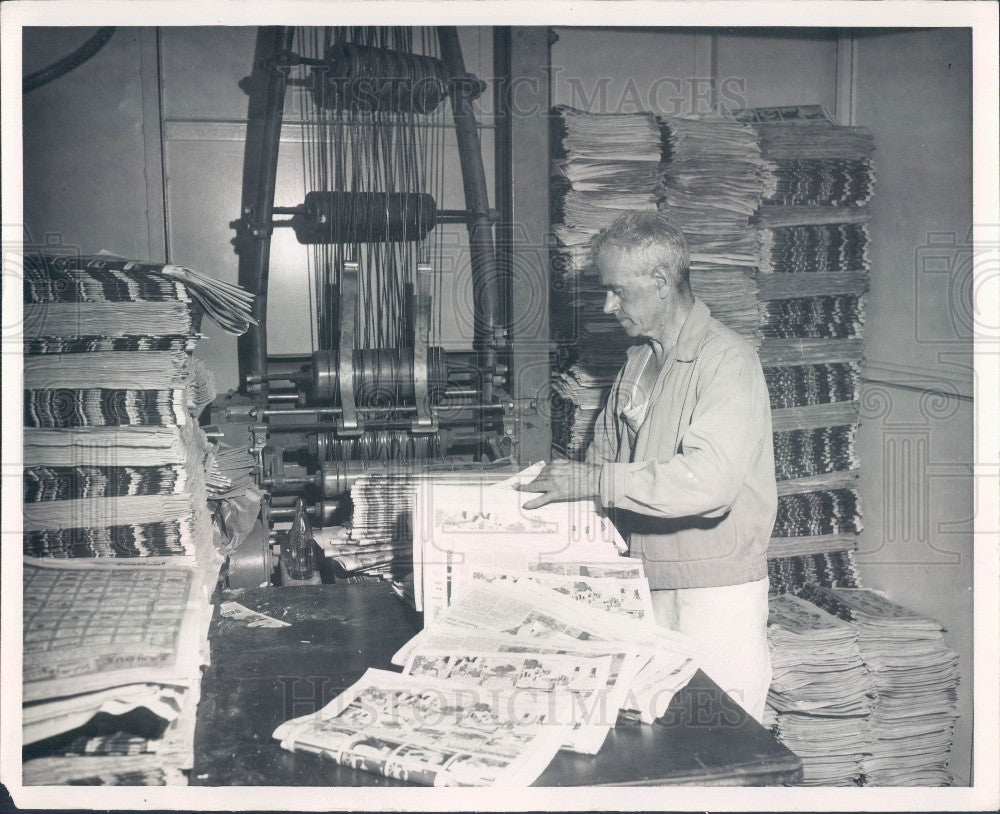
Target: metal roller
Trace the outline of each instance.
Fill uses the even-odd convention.
[[[267,528],[259,517],[252,530],[238,547],[230,553],[227,559],[226,586],[230,589],[255,588],[265,584],[269,584],[274,566]]]
[[[307,505],[305,511],[314,525],[323,527],[333,525],[335,513],[341,508],[340,500],[322,499]],[[296,506],[281,506],[270,510],[271,521],[286,522],[294,520],[296,510]]]
[[[422,241],[437,223],[437,212],[435,200],[430,194],[410,192],[379,192],[313,191],[306,194],[304,204],[291,210],[276,208],[277,213],[292,212],[292,219],[278,224],[290,226],[294,230],[298,242],[305,245],[336,243],[382,243],[388,241]]]
[[[399,470],[402,462],[397,463],[384,461],[344,460],[321,462],[317,470],[307,475],[287,475],[279,474],[265,480],[264,485],[268,487],[277,495],[285,495],[306,489],[328,498],[333,498],[346,494],[356,479],[371,472],[395,472]]]
[[[415,436],[407,430],[377,430],[365,432],[360,438],[341,438],[332,432],[320,433],[309,433],[308,440],[308,452],[316,461],[335,461],[354,460],[377,461],[412,460],[428,457],[436,457],[440,454],[441,446],[440,439],[434,436]]]
[[[354,404],[358,406],[388,406],[400,404],[415,404],[414,349],[405,348],[353,350],[353,362]],[[312,355],[310,395],[316,403],[335,404],[340,402],[339,373],[339,357],[337,351],[317,351]],[[439,347],[428,348],[428,390],[437,399],[447,390],[447,368],[444,349]]]
[[[320,108],[361,111],[384,111],[427,114],[433,112],[447,96],[449,74],[443,62],[437,58],[359,44],[342,42],[328,45],[324,53],[323,65],[313,67],[314,84],[312,89],[315,102]]]

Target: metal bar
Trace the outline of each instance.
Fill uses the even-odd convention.
[[[482,367],[491,374],[495,369],[499,343],[500,302],[493,234],[480,138],[474,110],[463,83],[452,82],[449,90],[454,120],[467,207],[473,215],[468,224],[474,298],[474,347],[479,353]],[[440,26],[437,30],[442,59],[452,80],[467,76],[456,27]],[[493,400],[493,375],[485,375],[482,380],[481,398],[487,403]],[[481,457],[486,449],[480,449],[476,457]],[[547,171],[539,177],[547,177]]]
[[[495,204],[498,214],[495,236],[498,272],[502,275],[501,282],[503,289],[503,324],[509,331],[512,294],[511,287],[512,248],[513,234],[512,195],[513,191],[511,173],[513,146],[511,140],[511,117],[509,91],[511,80],[510,66],[511,30],[510,26],[498,26],[494,28],[493,43],[494,76],[496,83],[494,102],[494,117],[497,124],[494,141],[495,157]]]
[[[461,210],[437,210],[435,213],[435,220],[436,224],[467,224],[472,220],[473,216],[468,212]]]
[[[500,159],[511,163],[506,193],[510,198],[509,209],[505,216],[513,231],[510,237],[511,289],[520,295],[511,299],[510,329],[511,345],[509,388],[517,410],[514,440],[516,457],[523,466],[548,455],[551,448],[551,425],[533,405],[548,400],[550,387],[550,274],[548,253],[549,219],[548,186],[538,184],[537,179],[546,177],[549,165],[549,136],[550,84],[547,68],[549,64],[550,30],[543,27],[515,27],[510,30],[504,88],[497,101],[506,110],[512,105],[510,79],[516,76],[518,112],[505,119],[506,134],[500,142],[518,148]]]
[[[340,407],[320,407],[318,408],[295,408],[285,409],[257,408],[252,411],[254,417],[258,418],[275,416],[316,415],[327,415],[338,416],[343,413]],[[447,410],[463,410],[485,412],[506,410],[505,404],[456,404],[454,405],[432,405],[431,412]],[[362,413],[382,414],[396,412],[409,414],[417,412],[413,405],[387,406],[379,406],[358,407],[357,412]],[[302,425],[297,425],[294,429],[303,429]],[[335,429],[335,425],[331,425],[329,429]],[[409,427],[408,423],[401,426]]]
[[[432,431],[435,427],[430,408],[428,360],[428,353],[431,316],[431,290],[432,270],[430,264],[418,263],[416,283],[413,294],[413,379],[416,415],[411,429],[424,432]]]
[[[276,56],[290,48],[294,31],[293,27],[261,27],[258,32],[248,111],[241,210],[242,225],[237,234],[237,250],[239,254],[239,283],[255,295],[254,316],[257,321],[239,341],[239,380],[244,381],[250,372],[264,373],[267,369],[267,302],[270,249],[270,227],[264,228],[272,220],[279,146],[282,126],[285,91],[288,69],[275,65]],[[261,389],[262,402],[266,400],[266,382]]]
[[[170,262],[170,256],[167,238],[167,201],[165,193],[165,170],[164,155],[159,42],[160,28],[139,28],[141,93],[142,103],[142,130],[144,146],[148,256]]]
[[[847,28],[840,28],[837,33],[837,49],[835,99],[835,117],[838,124],[847,126],[854,125],[856,120],[857,79],[856,71],[857,59],[857,41],[853,29]]]
[[[360,434],[355,399],[354,345],[355,339],[355,311],[358,299],[359,271],[358,262],[345,262],[342,270],[339,297],[339,318],[340,326],[338,350],[338,379],[341,408],[337,429],[341,434]]]
[[[271,424],[268,428],[269,433],[274,434],[325,432],[336,434],[334,422],[316,422],[284,425],[278,424]],[[407,430],[411,427],[409,420],[400,420],[396,421],[375,419],[366,423],[365,428],[366,432],[381,430]],[[472,426],[476,421],[479,415],[438,416],[438,422],[441,428]],[[487,419],[487,426],[498,427],[502,419],[498,417]],[[286,445],[285,449],[302,449],[307,448],[305,442]],[[473,432],[468,437],[483,438]]]

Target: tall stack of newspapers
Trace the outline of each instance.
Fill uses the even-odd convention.
[[[24,262],[24,468],[23,472],[24,634],[23,710],[24,782],[30,784],[89,783],[182,783],[192,763],[194,721],[200,686],[200,667],[208,658],[209,599],[222,561],[213,544],[212,522],[207,503],[206,462],[211,450],[196,418],[216,393],[210,372],[191,355],[204,311],[233,333],[246,329],[250,303],[243,291],[175,266],[143,264],[103,255],[89,257],[27,253]]]
[[[953,782],[948,769],[956,717],[957,654],[944,644],[940,625],[869,590],[854,588],[832,588],[807,583],[798,595],[783,594],[771,596],[768,634],[774,671],[764,721],[802,760],[806,785],[941,786]]]
[[[870,720],[870,739],[862,765],[865,784],[879,786],[948,786],[953,782],[948,768],[957,713],[956,695],[959,678],[956,653],[943,643],[941,625],[868,590],[835,588],[808,585],[803,590],[803,596],[841,619],[847,620],[856,631],[860,653],[873,679],[875,700]]]
[[[768,193],[763,164],[754,129],[729,117],[665,117],[661,119],[665,134],[666,150],[662,167],[662,197],[658,205],[683,231],[691,252],[690,279],[693,294],[705,302],[714,316],[756,347],[760,338],[761,309],[758,301],[755,274],[758,251],[757,235],[750,222],[764,195]]]
[[[592,437],[593,424],[622,363],[629,340],[613,316],[603,313],[605,295],[591,261],[590,243],[594,236],[625,211],[655,211],[659,196],[661,133],[657,118],[650,114],[591,114],[561,105],[552,114],[552,165],[550,191],[554,245],[552,249],[552,335],[562,349],[553,380],[553,439],[557,452],[571,458],[581,457]]]
[[[764,163],[765,193],[755,218],[760,242],[758,285],[763,314],[760,354],[771,398],[779,508],[769,552],[772,590],[795,590],[808,582],[849,587],[859,584],[853,552],[861,525],[861,511],[855,487],[859,471],[853,443],[858,425],[858,396],[864,315],[863,299],[869,275],[868,204],[874,191],[873,138],[864,128],[836,126],[816,105],[779,110],[753,109],[739,114],[756,133]]]
[[[789,594],[780,594],[770,598],[768,632],[773,674],[764,721],[802,761],[804,785],[860,785],[864,774],[863,762],[870,749],[874,684],[859,647],[857,630],[849,623],[823,610],[805,599]]]
[[[698,667],[695,648],[684,636],[653,625],[650,593],[641,562],[620,557],[621,539],[590,502],[553,504],[531,512],[520,508],[526,497],[513,488],[514,479],[486,486],[426,481],[418,485],[413,504],[415,596],[426,626],[392,658],[403,674],[373,669],[319,712],[282,723],[273,733],[285,749],[323,754],[340,764],[423,785],[525,786],[537,779],[560,748],[595,755],[622,712],[649,723],[662,716],[675,692],[684,686]]]

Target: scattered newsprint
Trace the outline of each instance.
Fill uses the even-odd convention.
[[[673,695],[689,681],[697,668],[696,648],[684,635],[654,625],[649,587],[640,561],[622,557],[623,541],[608,519],[600,515],[592,501],[552,504],[531,512],[521,508],[527,497],[513,487],[539,471],[536,466],[500,484],[421,483],[415,487],[413,518],[414,600],[424,613],[425,627],[392,657],[403,675],[373,669],[319,712],[283,723],[273,734],[286,749],[323,754],[344,765],[423,785],[529,785],[542,773],[559,748],[596,755],[622,712],[649,724],[663,715]]]

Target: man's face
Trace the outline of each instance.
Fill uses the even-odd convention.
[[[603,309],[604,313],[614,315],[630,337],[647,336],[653,335],[661,320],[663,304],[656,279],[648,274],[648,262],[644,252],[629,252],[614,248],[599,250],[596,261],[601,286],[607,290]]]

